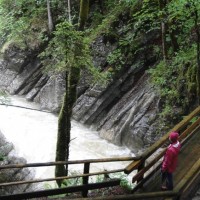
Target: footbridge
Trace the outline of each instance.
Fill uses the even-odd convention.
[[[191,199],[194,194],[200,187],[200,107],[198,107],[166,134],[139,156],[135,157],[113,158],[82,160],[63,162],[36,163],[24,164],[16,164],[0,165],[0,176],[6,171],[23,168],[48,167],[59,165],[74,165],[78,164],[83,166],[83,170],[82,174],[78,174],[71,176],[56,177],[43,179],[27,180],[17,180],[13,182],[2,182],[0,178],[0,190],[6,187],[12,187],[17,185],[36,184],[40,182],[44,182],[68,179],[81,179],[81,184],[72,186],[66,186],[61,188],[47,189],[20,193],[10,192],[12,194],[0,195],[0,200],[25,199],[47,197],[47,199],[53,195],[76,193],[82,194],[75,199],[91,199],[95,200],[99,199],[118,200],[141,199],[146,200],[146,199],[165,200],[186,200]],[[178,167],[174,175],[174,191],[161,191],[160,187],[161,183],[161,175],[160,168],[164,153],[169,143],[168,138],[170,131],[179,131],[180,135],[179,139],[182,145],[181,153],[179,154]],[[88,194],[93,190],[103,188],[111,188],[120,185],[120,178],[111,178],[103,179],[101,182],[91,183],[89,177],[101,175],[110,175],[117,173],[122,173],[127,176],[131,174],[133,188],[130,193],[121,195],[104,196],[102,195],[90,198]],[[114,166],[114,162],[125,162],[123,169],[115,169],[108,171],[103,170],[96,172],[91,172],[91,165],[95,164],[97,165],[102,163]],[[62,199],[69,199],[71,198],[66,196]]]

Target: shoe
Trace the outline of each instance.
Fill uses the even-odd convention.
[[[164,191],[169,189],[165,186],[161,186],[161,190],[165,190]]]

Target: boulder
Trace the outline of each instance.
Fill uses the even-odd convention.
[[[1,131],[0,132],[0,165],[19,164],[26,164],[27,161],[23,158],[21,157],[17,157],[15,154],[14,145],[6,140],[5,136],[3,135]],[[34,172],[29,170],[28,168],[13,168],[9,169],[4,169],[0,170],[0,183],[12,182],[21,181],[25,181],[30,180],[34,178]],[[26,192],[34,189],[32,185],[28,184],[20,184],[22,185],[5,186],[0,188],[0,195],[2,195],[20,193]]]

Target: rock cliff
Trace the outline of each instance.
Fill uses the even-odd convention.
[[[0,150],[1,154],[0,165],[13,164],[25,164],[26,162],[27,161],[23,158],[15,156],[15,152],[13,144],[8,142],[0,130]],[[5,182],[3,183],[7,182],[22,181],[30,180],[34,177],[34,173],[32,172],[27,168],[20,169],[14,168],[12,169],[4,169],[0,170],[0,183]],[[22,185],[5,187],[1,187],[0,190],[0,195],[12,194],[19,193],[23,193],[23,192],[32,190],[34,188],[29,184],[24,184]]]
[[[73,115],[74,119],[94,128],[98,130],[101,137],[106,139],[113,143],[126,146],[135,152],[151,143],[159,136],[155,134],[157,119],[158,105],[159,99],[150,85],[148,75],[145,71],[156,61],[152,55],[145,55],[144,57],[145,52],[141,52],[139,56],[135,57],[132,61],[132,63],[123,69],[118,77],[114,78],[107,86],[91,86],[82,82],[85,77],[82,77],[77,101],[73,111]],[[42,109],[50,110],[53,112],[58,112],[60,108],[64,92],[64,76],[61,74],[55,75],[43,73],[43,68],[35,52],[25,52],[15,47],[11,46],[5,50],[2,58],[0,61],[0,88],[11,94],[24,95],[27,100],[40,103]],[[103,38],[99,38],[93,46],[94,58],[94,63],[101,66],[105,65],[105,61],[106,55],[116,47],[109,42],[105,43]]]

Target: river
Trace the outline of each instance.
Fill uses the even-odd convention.
[[[36,110],[24,109],[19,106],[40,110],[40,107],[38,104],[26,101],[23,97],[15,96],[11,96],[9,104],[18,106],[0,106],[0,129],[7,139],[8,141],[13,143],[15,147],[15,154],[26,159],[27,163],[50,162],[55,160],[55,155],[57,131],[57,125],[58,117],[54,114],[46,112],[41,112]],[[99,137],[97,132],[77,122],[72,120],[72,124],[70,150],[70,160],[77,160],[88,159],[133,156],[133,154],[127,148],[114,145]],[[41,168],[34,168],[35,178],[49,178],[54,176],[54,167],[43,167]],[[124,168],[127,165],[123,162],[118,163],[98,165],[94,167],[93,171],[104,169],[107,170]],[[73,165],[72,171],[80,171],[80,166]]]

